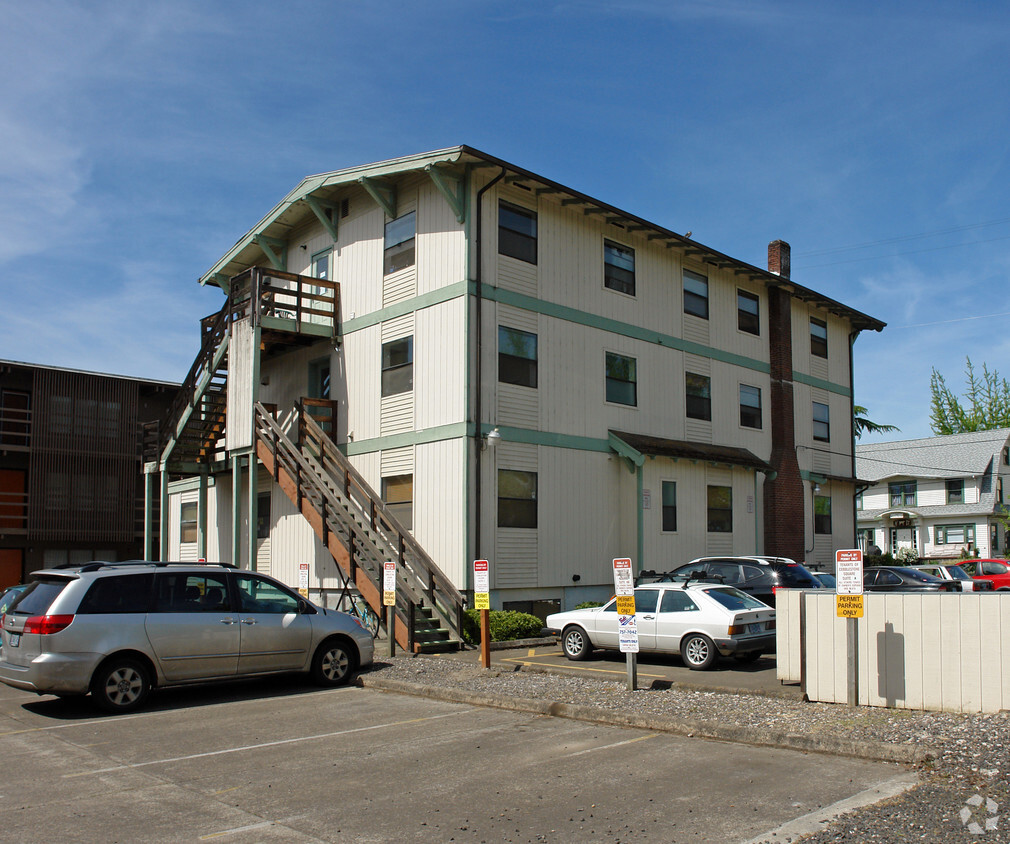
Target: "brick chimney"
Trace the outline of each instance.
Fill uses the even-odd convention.
[[[791,249],[789,244],[782,240],[776,240],[769,243],[768,248],[768,268],[769,272],[779,275],[784,278],[790,278]]]

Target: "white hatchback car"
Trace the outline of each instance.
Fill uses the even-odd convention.
[[[635,588],[636,621],[640,651],[679,654],[687,666],[695,671],[711,668],[720,655],[732,655],[740,661],[751,661],[775,649],[775,609],[733,587],[704,582],[672,582],[649,584]],[[547,629],[560,636],[563,649],[569,660],[586,659],[594,648],[618,650],[619,617],[615,598],[603,606],[551,614],[546,619]]]

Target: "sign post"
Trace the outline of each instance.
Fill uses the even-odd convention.
[[[481,665],[485,668],[490,668],[490,624],[489,619],[490,607],[489,584],[489,562],[485,560],[475,560],[474,565],[474,607],[480,611],[481,653]]]
[[[618,558],[613,560],[613,570],[617,608],[619,649],[626,654],[628,690],[633,692],[637,686],[637,654],[639,650],[634,589],[634,580],[631,558]]]
[[[396,563],[392,561],[386,561],[383,566],[383,605],[386,609],[386,624],[389,641],[389,657],[395,656],[395,614],[396,592]]]
[[[863,593],[863,555],[861,549],[836,550],[836,617],[846,617],[847,670],[847,705],[856,706],[858,702],[858,619],[864,616]]]

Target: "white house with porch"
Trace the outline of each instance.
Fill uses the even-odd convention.
[[[912,548],[921,559],[953,559],[963,556],[1006,557],[1008,535],[1003,519],[1005,479],[1010,475],[1010,428],[856,446],[856,474],[867,485],[855,496],[859,546],[865,551],[873,546],[893,555],[903,548]]]

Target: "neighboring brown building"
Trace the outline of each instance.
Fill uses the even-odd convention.
[[[141,454],[143,423],[161,420],[178,390],[179,384],[0,360],[0,588],[22,581],[28,572],[44,567],[100,559],[127,559],[143,557],[144,502]]]

